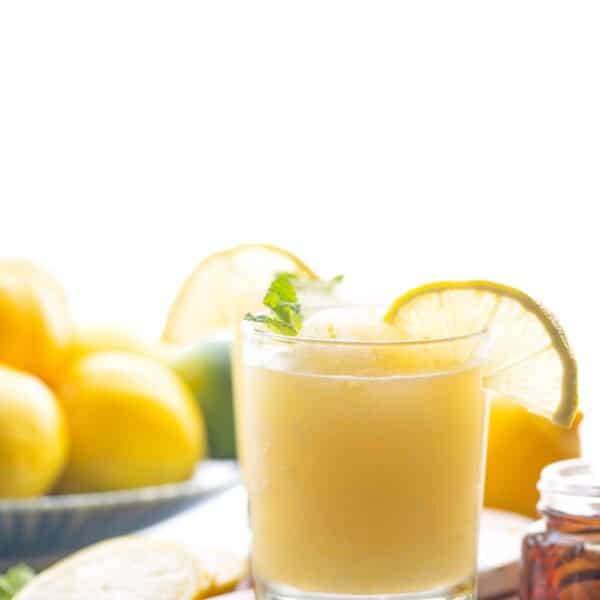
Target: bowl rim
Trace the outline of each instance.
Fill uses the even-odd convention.
[[[50,495],[34,498],[12,499],[0,499],[0,515],[15,512],[45,512],[62,511],[72,509],[87,509],[149,503],[187,498],[199,495],[214,493],[234,486],[240,479],[239,468],[234,460],[213,459],[201,462],[196,468],[192,476],[186,481],[131,489],[102,492],[58,495]]]

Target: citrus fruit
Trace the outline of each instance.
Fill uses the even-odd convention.
[[[317,278],[312,270],[290,252],[274,246],[262,244],[245,244],[225,251],[214,253],[200,263],[182,286],[169,313],[163,336],[164,341],[183,343],[194,341],[222,330],[231,330],[243,317],[246,312],[261,310],[263,296],[275,274],[279,272],[290,272],[304,278]]]
[[[67,457],[67,437],[63,416],[59,405],[53,393],[36,377],[0,366],[0,498],[16,498],[42,495],[52,487],[65,464]]]
[[[539,496],[536,487],[542,468],[553,462],[580,456],[581,451],[578,427],[581,417],[581,412],[576,418],[573,426],[569,429],[555,425],[543,417],[532,413],[522,406],[506,397],[492,395],[490,410],[484,504],[491,507],[519,513],[533,517],[537,516],[536,505]]]
[[[71,440],[70,458],[59,486],[60,492],[87,492],[140,487],[184,480],[191,475],[197,462],[205,453],[205,434],[203,420],[190,391],[168,367],[152,359],[124,353],[96,353],[88,356],[75,363],[60,387],[58,393],[65,415]]]
[[[233,333],[247,312],[263,310],[262,302],[264,295],[275,275],[280,272],[292,273],[301,279],[318,279],[313,271],[295,256],[286,250],[267,244],[246,244],[212,254],[199,264],[182,286],[170,310],[163,335],[163,342],[181,344],[196,342],[203,338],[214,337],[221,332]],[[219,365],[210,381],[220,388],[210,389],[211,384],[202,384],[207,386],[206,401],[212,396],[213,410],[209,409],[209,432],[214,443],[225,444],[228,454],[231,448],[231,440],[236,438],[230,414],[231,381],[216,375],[224,369],[223,354],[215,353],[212,363]],[[233,346],[232,356],[236,411],[241,411],[241,369],[235,367],[240,361],[240,345],[239,340]],[[184,378],[191,376],[199,381],[193,370],[204,373],[202,364],[194,365],[193,348],[177,366],[178,372],[185,371]],[[239,452],[242,445],[243,430],[238,426],[236,446]],[[223,403],[223,407],[217,407],[214,401]]]
[[[159,352],[155,345],[131,332],[113,326],[98,325],[94,326],[75,326],[69,348],[69,361],[73,362],[87,355],[102,352],[122,352],[144,356],[155,357]]]
[[[17,595],[14,600],[123,600],[127,599],[154,600],[195,600],[205,597],[212,584],[211,575],[202,569],[196,557],[178,545],[150,538],[134,537],[124,537],[99,543],[76,553],[33,578]]]
[[[235,458],[236,454],[230,362],[230,343],[222,338],[212,340],[200,341],[179,349],[166,361],[189,387],[202,410],[206,424],[210,454],[213,458]]]
[[[555,318],[538,303],[520,290],[489,281],[466,281],[462,282],[437,282],[417,288],[399,297],[393,304],[385,316],[387,322],[399,328],[405,336],[413,339],[444,338],[463,335],[491,328],[493,333],[493,343],[484,368],[484,387],[501,395],[515,399],[529,410],[550,419],[558,425],[569,426],[575,417],[578,405],[577,384],[577,367],[564,333]]]
[[[248,562],[244,557],[225,551],[214,551],[210,551],[202,552],[197,555],[202,571],[210,574],[211,584],[206,596],[213,596],[226,593],[233,590],[242,579],[248,575]]]
[[[0,361],[19,369],[33,373],[50,383],[55,383],[62,373],[71,333],[71,323],[67,302],[62,288],[54,278],[39,267],[29,262],[15,259],[0,259],[0,339]]]

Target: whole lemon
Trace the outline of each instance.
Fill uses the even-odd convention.
[[[578,427],[582,415],[577,416],[574,426],[569,429],[558,426],[543,417],[534,414],[510,399],[494,395],[490,407],[490,413],[484,505],[515,512],[533,517],[537,515],[536,506],[538,495],[536,486],[542,468],[553,462],[580,456],[580,443]]]
[[[170,368],[152,359],[124,353],[106,353],[90,354],[73,365],[59,389],[59,397],[63,407],[71,440],[70,458],[59,486],[61,492],[87,492],[134,488],[184,480],[191,475],[198,460],[205,456],[206,437],[203,420],[191,393]]]
[[[69,348],[69,354],[68,358],[70,363],[74,362],[90,354],[101,352],[121,352],[156,358],[160,353],[160,344],[154,344],[131,332],[116,326],[106,325],[90,325],[86,326],[75,326]]]
[[[0,352],[0,362],[34,374],[51,384],[56,383],[62,374],[71,337],[71,320],[65,295],[59,283],[49,274],[35,264],[23,260],[11,259],[0,259]]]
[[[0,498],[16,498],[42,495],[52,487],[64,466],[67,458],[67,438],[64,419],[59,405],[53,393],[37,378],[0,365]]]

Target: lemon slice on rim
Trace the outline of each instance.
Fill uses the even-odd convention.
[[[263,295],[277,272],[291,272],[304,279],[317,279],[315,273],[298,258],[286,250],[271,245],[261,244],[244,244],[228,250],[212,254],[199,264],[183,285],[170,310],[162,339],[167,342],[185,343],[194,341],[202,337],[212,335],[219,331],[233,328],[243,317],[246,312],[255,312],[261,309]]]
[[[484,387],[516,400],[533,412],[540,414],[563,426],[570,426],[575,416],[578,404],[576,363],[564,333],[554,316],[528,295],[517,289],[489,281],[448,281],[428,284],[412,290],[397,298],[385,316],[385,321],[401,329],[404,335],[412,339],[437,338],[458,336],[491,328],[494,336],[488,359],[484,368]]]
[[[18,593],[14,600],[92,600],[100,598],[107,600],[117,600],[125,598],[137,598],[147,600],[193,600],[206,596],[213,585],[210,573],[204,571],[195,556],[177,545],[149,538],[124,537],[100,543],[78,552],[35,577]]]

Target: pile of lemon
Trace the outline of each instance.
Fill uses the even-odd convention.
[[[183,480],[189,477],[206,452],[206,434],[202,414],[192,392],[171,367],[158,346],[154,347],[129,336],[91,330],[78,330],[73,324],[63,289],[55,279],[36,265],[20,260],[0,260],[0,460],[2,467],[0,498],[34,497],[54,491],[65,493],[91,492],[139,487]]]

